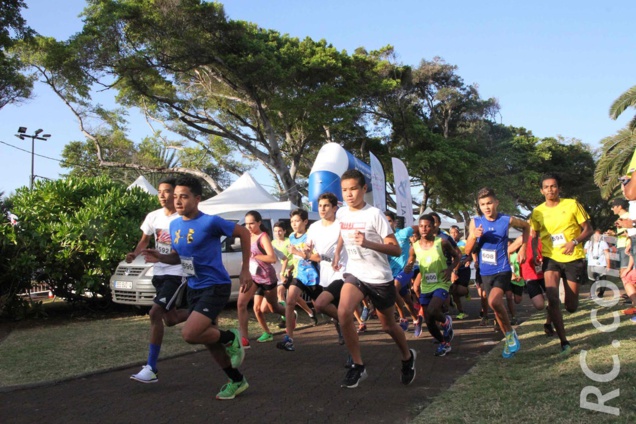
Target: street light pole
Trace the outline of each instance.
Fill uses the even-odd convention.
[[[35,176],[34,171],[34,143],[35,139],[45,141],[52,135],[50,134],[44,134],[40,135],[43,131],[42,129],[38,129],[32,135],[26,134],[28,128],[24,127],[19,127],[18,132],[19,133],[14,135],[22,140],[25,140],[25,138],[31,138],[32,142],[31,157],[32,155],[31,165],[30,188],[32,191]]]

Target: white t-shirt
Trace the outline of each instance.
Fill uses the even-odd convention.
[[[330,226],[324,226],[321,220],[313,223],[309,228],[307,232],[307,243],[313,245],[313,250],[321,256],[320,267],[320,285],[326,287],[334,281],[343,278],[344,266],[347,261],[346,251],[343,249],[340,256],[340,261],[341,267],[339,271],[334,271],[332,265],[332,260],[334,256],[337,243],[340,233],[340,225],[337,219]]]
[[[143,233],[149,236],[154,234],[155,240],[155,247],[160,253],[167,254],[171,252],[171,239],[169,227],[171,221],[179,217],[178,212],[166,217],[163,208],[149,213],[140,227]],[[170,265],[159,262],[154,264],[153,275],[171,275],[182,276],[182,268],[180,264],[176,265]]]
[[[343,207],[338,210],[336,216],[339,221],[341,233],[348,256],[346,273],[350,273],[361,281],[370,284],[383,284],[394,281],[387,255],[367,248],[363,248],[353,243],[356,232],[363,232],[367,240],[378,243],[383,243],[384,238],[393,233],[383,211],[367,204],[360,210],[352,211],[347,207]]]
[[[603,240],[595,241],[592,239],[586,242],[584,246],[587,252],[588,266],[594,266],[607,267],[607,262],[605,256],[605,251],[609,250],[609,245]]]

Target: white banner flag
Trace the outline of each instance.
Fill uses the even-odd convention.
[[[370,157],[370,161],[372,181],[372,189],[374,206],[384,212],[386,209],[386,190],[385,175],[383,167],[381,163],[376,156],[369,152]]]
[[[394,182],[396,194],[396,212],[398,216],[403,216],[405,221],[404,228],[413,225],[413,212],[410,179],[405,165],[400,159],[392,158],[392,164],[394,176]]]

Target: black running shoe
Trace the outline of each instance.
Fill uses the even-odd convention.
[[[358,365],[354,364],[347,372],[343,381],[341,385],[342,388],[354,388],[358,387],[359,383],[364,380],[368,377],[365,367],[362,365]]]
[[[402,361],[401,378],[401,382],[405,385],[409,385],[414,380],[416,373],[415,363],[416,357],[416,352],[414,349],[410,349],[411,357],[408,361]]]

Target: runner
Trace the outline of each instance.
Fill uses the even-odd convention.
[[[608,244],[603,239],[602,231],[598,229],[594,231],[591,239],[585,242],[584,246],[584,250],[587,260],[587,275],[589,280],[595,282],[606,279],[607,271],[611,268],[610,261],[610,249]],[[605,287],[599,287],[596,296],[603,298],[605,291]]]
[[[285,304],[286,293],[285,282],[289,275],[283,275],[282,270],[287,267],[291,273],[291,268],[286,266],[288,261],[292,258],[292,254],[289,251],[290,242],[286,236],[286,232],[284,224],[282,221],[277,221],[273,227],[273,236],[272,245],[279,261],[275,266],[278,278],[277,293],[278,302],[284,306]]]
[[[449,291],[456,306],[458,313],[455,319],[462,320],[468,318],[468,316],[464,311],[461,298],[465,296],[470,301],[470,294],[468,286],[470,282],[471,268],[470,270],[471,256],[465,254],[465,248],[466,244],[465,240],[461,240],[461,234],[458,226],[453,224],[450,228],[449,233],[452,239],[456,244],[461,256],[460,260],[457,266],[453,271],[451,278],[452,284]]]
[[[499,203],[493,190],[489,188],[482,188],[477,194],[478,216],[471,219],[469,231],[470,235],[466,243],[466,253],[471,253],[476,246],[479,250],[479,262],[481,278],[488,292],[488,302],[493,311],[500,328],[505,334],[503,357],[510,358],[519,350],[520,344],[516,333],[511,326],[509,318],[503,303],[504,294],[510,287],[512,274],[508,257],[508,230],[510,226],[523,230],[523,239],[519,259],[520,264],[525,261],[526,245],[528,239],[529,227],[528,223],[515,217],[500,213],[497,210]]]
[[[292,211],[290,215],[290,220],[293,232],[290,236],[290,251],[294,256],[296,261],[294,267],[294,276],[288,289],[286,301],[286,334],[281,342],[276,343],[277,348],[287,351],[294,351],[295,347],[293,341],[293,332],[296,326],[296,321],[295,308],[302,293],[303,292],[307,293],[311,299],[315,299],[322,292],[322,288],[319,284],[319,279],[318,272],[310,261],[310,253],[307,244],[307,236],[308,214],[306,210],[298,208]]]
[[[417,226],[408,226],[402,229],[397,229],[397,217],[395,213],[391,211],[385,211],[385,216],[395,234],[396,239],[402,251],[401,256],[389,256],[389,260],[394,279],[394,284],[396,288],[396,306],[400,319],[400,327],[407,332],[409,325],[409,320],[405,318],[404,311],[405,306],[411,316],[414,326],[418,321],[418,313],[413,304],[410,290],[414,273],[413,268],[414,262],[409,261],[409,253],[411,245],[410,239],[417,230]]]
[[[340,232],[340,226],[335,217],[338,206],[338,200],[335,194],[327,192],[320,195],[318,199],[318,210],[321,220],[314,223],[309,227],[307,234],[308,250],[311,250],[310,260],[320,263],[320,286],[324,289],[313,301],[317,313],[322,313],[332,318],[338,335],[338,343],[343,345],[344,341],[338,320],[338,307],[341,289],[344,283],[342,274],[346,263],[346,252],[341,252],[339,270],[335,271],[332,265]]]
[[[622,275],[628,271],[623,271],[628,267],[629,259],[629,254],[631,247],[630,235],[636,232],[633,228],[631,232],[629,231],[631,230],[621,227],[617,221],[617,242],[616,246],[618,251],[620,266],[620,275]],[[621,219],[630,217],[629,212],[629,203],[626,199],[616,198],[612,201],[611,206],[612,212],[617,215]]]
[[[526,260],[520,264],[520,272],[522,277],[526,283],[526,289],[529,297],[534,307],[538,310],[545,310],[545,284],[543,272],[541,266],[534,263],[532,243],[527,243],[526,248]],[[551,322],[550,316],[546,313],[546,321],[544,324],[544,332],[549,337],[554,336],[554,329]],[[542,249],[541,240],[538,238],[537,252],[539,261],[542,260]],[[513,244],[513,248],[517,249],[521,247],[522,237],[518,237]]]
[[[434,234],[435,224],[432,215],[422,215],[419,220],[419,227],[420,239],[411,248],[409,258],[410,263],[415,256],[419,265],[420,271],[415,285],[419,295],[419,301],[422,309],[426,308],[425,313],[426,324],[429,332],[439,343],[435,356],[444,356],[451,351],[451,343],[454,335],[451,316],[443,314],[443,306],[448,297],[451,284],[450,280],[452,272],[460,261],[460,256],[457,250],[453,248],[449,241]],[[447,254],[452,257],[451,265],[447,265],[446,261]],[[438,323],[445,330],[442,336]]]
[[[175,294],[182,283],[183,275],[181,265],[171,265],[159,262],[154,265],[152,283],[156,290],[156,295],[149,313],[150,321],[150,340],[147,364],[142,367],[141,371],[129,377],[133,380],[144,383],[158,383],[157,372],[157,364],[164,333],[164,325],[173,326],[186,320],[189,312],[184,309],[177,309]],[[179,217],[174,206],[174,198],[175,178],[170,178],[160,181],[158,188],[158,197],[161,208],[148,214],[141,226],[142,235],[134,251],[126,254],[126,262],[131,263],[149,244],[151,235],[155,236],[155,248],[164,252],[169,252],[171,242],[169,228],[171,221]]]
[[[592,235],[592,228],[589,221],[589,216],[581,205],[574,199],[560,199],[560,178],[555,174],[544,174],[540,181],[541,192],[546,201],[534,209],[531,216],[532,236],[534,249],[537,237],[541,239],[543,248],[543,261],[539,260],[537,252],[533,249],[536,264],[542,264],[548,302],[548,311],[560,340],[562,353],[568,355],[571,351],[571,347],[566,337],[562,315],[560,310],[559,287],[561,275],[565,274],[564,290],[565,294],[565,307],[570,312],[575,312],[578,306],[579,285],[583,282],[585,271],[585,257],[582,244]]]
[[[342,196],[347,205],[339,210],[336,215],[340,222],[341,232],[333,262],[335,268],[338,269],[340,260],[340,250],[344,244],[348,256],[346,273],[344,273],[345,283],[342,289],[338,313],[340,323],[345,341],[353,362],[342,383],[341,387],[354,388],[368,376],[361,355],[358,336],[354,325],[353,312],[365,296],[369,296],[374,305],[383,330],[391,336],[400,351],[402,361],[401,372],[401,382],[408,386],[415,378],[416,370],[415,366],[416,354],[415,349],[409,349],[404,332],[394,320],[394,306],[396,294],[391,271],[387,255],[397,256],[401,254],[400,248],[382,211],[365,203],[364,198],[367,188],[364,176],[359,170],[348,170],[341,177]]]
[[[237,311],[241,335],[241,342],[244,348],[250,348],[248,332],[248,303],[253,300],[253,310],[263,332],[257,341],[261,343],[273,341],[273,335],[268,326],[264,314],[270,311],[281,315],[285,315],[285,308],[278,303],[275,290],[277,286],[277,278],[276,271],[273,265],[277,260],[273,247],[268,235],[264,230],[261,214],[256,211],[248,211],[245,216],[245,226],[250,233],[250,245],[251,255],[249,265],[250,274],[254,283],[248,290],[240,292],[237,303]]]
[[[522,240],[522,236],[519,236],[520,242],[516,246],[512,246],[516,240],[508,240],[509,247],[508,248],[509,260],[511,267],[511,273],[512,271],[511,279],[510,290],[506,291],[506,297],[508,309],[510,316],[510,322],[511,326],[516,326],[518,322],[516,317],[515,304],[520,304],[522,300],[522,297],[525,285],[525,281],[521,275],[520,266],[518,259],[518,252],[521,246]],[[526,249],[528,244],[526,243]]]
[[[188,281],[187,295],[190,312],[182,331],[183,339],[189,344],[204,344],[229,379],[216,396],[219,400],[230,400],[250,387],[247,381],[237,368],[242,364],[245,355],[238,330],[218,330],[217,319],[228,300],[231,292],[231,280],[222,263],[221,246],[220,237],[240,237],[243,263],[239,278],[242,291],[249,290],[252,284],[249,268],[250,250],[250,232],[245,228],[216,216],[206,215],[198,210],[198,205],[201,199],[202,189],[201,183],[195,177],[183,176],[176,180],[175,195],[175,207],[181,217],[171,222],[170,231],[172,244],[170,253],[162,253],[154,249],[142,250],[147,262],[174,264],[181,264]]]

